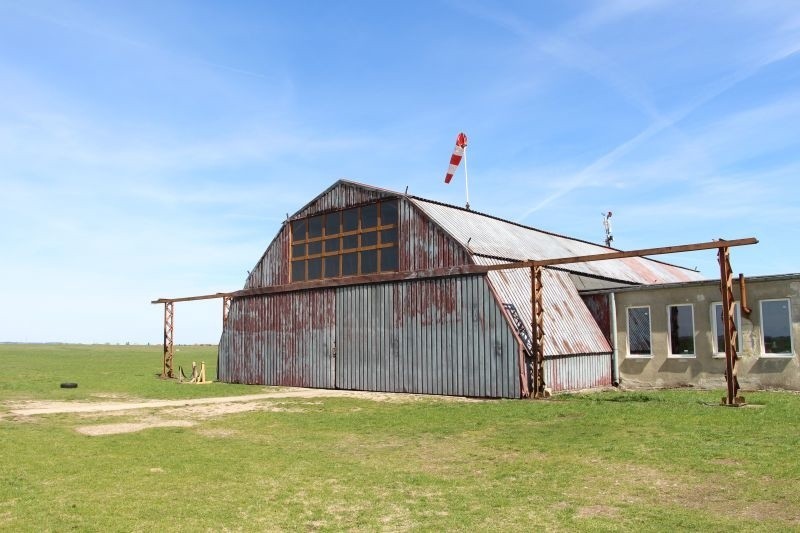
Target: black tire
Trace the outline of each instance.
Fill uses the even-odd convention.
[[[70,382],[60,383],[60,387],[66,389],[72,389],[77,388],[78,384],[76,383]]]

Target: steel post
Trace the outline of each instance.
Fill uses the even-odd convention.
[[[722,317],[724,336],[724,342],[726,358],[726,369],[725,373],[727,388],[727,394],[723,401],[723,405],[734,406],[740,405],[744,401],[737,396],[739,388],[737,376],[738,371],[737,364],[738,357],[737,352],[737,331],[734,317],[735,309],[735,302],[733,291],[732,270],[730,264],[729,247],[720,247],[718,251],[718,261],[720,265],[720,288],[722,295]]]
[[[543,338],[544,334],[543,323],[542,281],[541,279],[542,267],[534,264],[530,267],[531,283],[531,308],[532,312],[531,327],[531,336],[533,351],[532,355],[533,363],[533,398],[543,398],[545,394],[544,367],[544,349]]]
[[[173,368],[174,344],[173,340],[174,328],[174,302],[165,302],[164,325],[163,363],[163,369],[161,377],[164,379],[174,377]]]

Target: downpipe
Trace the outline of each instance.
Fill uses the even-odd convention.
[[[618,340],[617,317],[616,308],[615,293],[611,292],[608,296],[610,312],[610,323],[612,346],[612,385],[615,387],[619,387],[620,381],[618,355]]]

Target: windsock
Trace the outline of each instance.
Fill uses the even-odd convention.
[[[467,137],[465,133],[461,132],[457,136],[455,147],[452,155],[451,156],[449,167],[444,182],[449,184],[463,157],[467,144]]]

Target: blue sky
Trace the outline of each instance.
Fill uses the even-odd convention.
[[[603,241],[601,212],[613,210],[615,246],[626,249],[754,236],[761,244],[732,250],[733,270],[747,275],[800,272],[797,231],[800,218],[800,14],[796,1],[705,2],[625,0],[604,2],[474,2],[470,1],[370,2],[0,2],[0,291],[0,341],[161,342],[162,312],[150,299],[238,289],[285,217],[341,177],[457,204],[464,203],[463,168],[449,186],[442,181],[457,132],[467,132],[471,203],[475,209],[596,242]],[[176,343],[217,342],[221,330],[219,301],[176,306]],[[718,271],[713,251],[665,258],[714,277]]]

